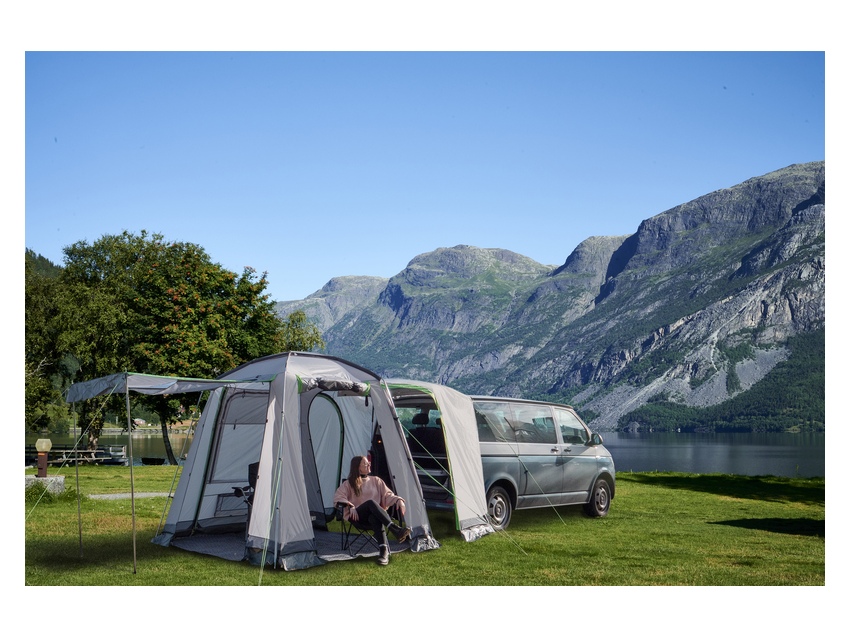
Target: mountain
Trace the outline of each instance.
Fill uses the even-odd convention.
[[[560,267],[548,266],[507,250],[457,246],[416,256],[403,271],[391,278],[338,277],[304,300],[278,303],[281,315],[301,308],[321,328],[328,353],[352,360],[388,377],[403,377],[440,382],[470,393],[567,400],[581,408],[595,430],[642,426],[628,418],[650,403],[701,409],[717,406],[747,392],[785,368],[776,366],[795,357],[794,337],[819,334],[822,343],[825,326],[825,173],[824,161],[791,166],[706,195],[645,220],[633,235],[589,238],[580,243]],[[822,374],[815,355],[809,369],[815,394]]]

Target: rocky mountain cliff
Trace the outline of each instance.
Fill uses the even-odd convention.
[[[824,162],[795,165],[709,194],[643,221],[634,235],[586,238],[559,267],[546,266],[507,250],[458,246],[416,256],[401,273],[391,278],[339,277],[305,300],[279,303],[282,315],[301,308],[321,329],[330,354],[352,360],[381,374],[441,382],[470,393],[569,400],[592,416],[591,425],[600,430],[615,428],[620,417],[658,397],[687,406],[713,406],[746,391],[788,357],[787,338],[821,329],[825,326],[825,209]]]

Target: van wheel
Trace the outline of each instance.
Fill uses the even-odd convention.
[[[602,517],[607,514],[610,506],[610,489],[609,485],[605,479],[599,478],[596,482],[592,491],[590,500],[584,507],[586,514],[592,517]]]
[[[490,487],[487,496],[487,506],[491,524],[496,531],[500,531],[506,529],[510,522],[512,510],[510,497],[504,489],[498,486]]]

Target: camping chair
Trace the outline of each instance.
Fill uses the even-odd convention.
[[[341,522],[342,528],[342,534],[341,549],[347,551],[349,555],[354,556],[370,543],[372,544],[377,551],[380,551],[380,541],[374,537],[373,531],[368,527],[362,526],[357,522],[344,519],[344,511],[345,505],[341,503],[336,503],[336,518]],[[354,550],[359,545],[358,550]]]
[[[247,515],[245,528],[246,540],[248,535],[248,527],[251,517],[254,494],[256,490],[258,475],[259,462],[249,464],[248,469],[248,481],[249,485],[244,487],[233,487],[234,495],[242,499],[247,506]]]
[[[258,478],[259,461],[255,463],[249,464],[248,469],[248,481],[249,485],[244,487],[236,487],[232,488],[236,497],[242,498],[245,503],[247,504],[250,518],[250,513]]]
[[[347,551],[351,556],[355,556],[370,543],[377,551],[380,551],[380,541],[376,539],[371,528],[361,525],[355,521],[345,520],[343,515],[345,506],[338,502],[335,506],[335,518],[341,522],[342,528],[342,534],[341,549]],[[388,511],[391,517],[404,525],[403,517],[394,505]]]

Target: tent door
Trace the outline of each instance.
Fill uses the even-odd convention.
[[[235,494],[232,488],[249,486],[249,465],[259,460],[265,427],[266,414],[268,403],[268,392],[238,391],[228,395],[216,430],[213,457],[208,470],[205,488],[205,497],[215,499],[214,519],[238,517],[243,521],[247,521],[249,511],[246,502]]]
[[[334,510],[333,496],[342,479],[343,419],[336,402],[328,396],[320,393],[312,400],[309,411],[308,423],[314,461],[318,478],[318,488],[321,498],[321,506],[326,516],[332,515]]]

